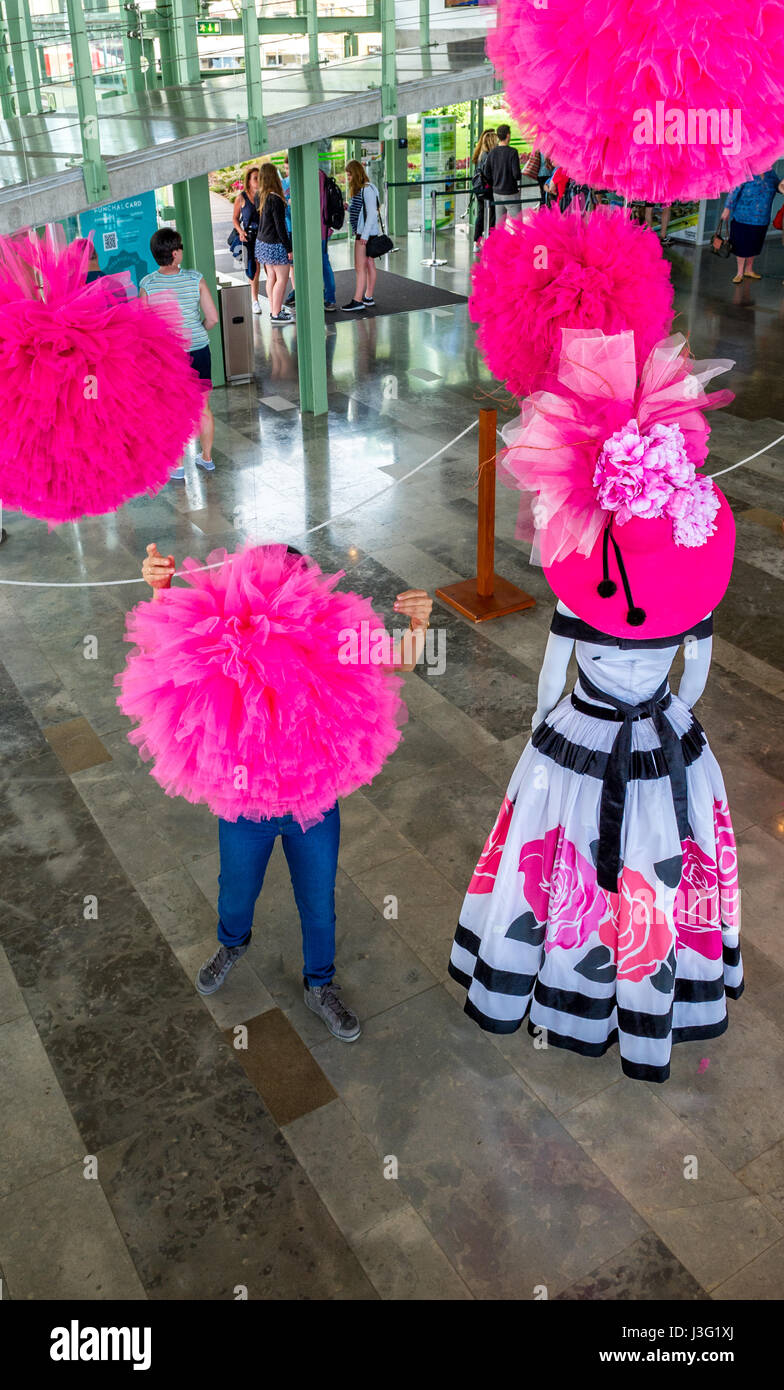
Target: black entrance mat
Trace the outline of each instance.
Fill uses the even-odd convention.
[[[379,266],[374,296],[376,301],[375,307],[360,311],[345,313],[340,310],[324,315],[328,321],[341,321],[372,316],[388,315],[467,302],[467,297],[389,272]],[[339,270],[335,272],[336,286],[336,301],[339,306],[352,299],[355,282],[354,270]],[[260,282],[260,295],[265,296],[263,273]]]

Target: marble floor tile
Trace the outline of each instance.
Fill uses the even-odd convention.
[[[43,730],[45,737],[57,755],[65,771],[71,773],[82,771],[97,764],[111,761],[111,755],[83,716],[75,719],[49,726]]]
[[[313,1052],[376,1151],[396,1157],[401,1187],[475,1297],[529,1298],[541,1283],[554,1294],[610,1256],[623,1250],[644,1228],[644,1223],[539,1101],[535,1100],[501,1057],[454,1008],[453,1000],[439,987],[404,1002],[367,1024],[360,1048],[339,1050],[326,1043]],[[391,1048],[396,1058],[393,1070],[389,1064]]]
[[[162,1116],[223,1093],[243,1072],[178,966],[180,987],[187,996],[187,1002],[163,1003],[155,999],[154,981],[149,984],[145,1008],[141,1000],[134,1018],[119,1012],[53,1029],[46,1039],[47,1054],[89,1152],[107,1146],[158,1123]]]
[[[614,1257],[585,1278],[578,1281],[556,1297],[563,1301],[615,1301],[619,1302],[660,1301],[677,1302],[707,1301],[708,1295],[672,1252],[653,1232],[643,1235],[618,1257]]]
[[[729,1003],[730,1021],[728,1032],[709,1043],[687,1043],[674,1047],[670,1080],[662,1088],[662,1102],[672,1109],[727,1167],[735,1172],[784,1136],[784,1035],[746,995]],[[697,1072],[701,1058],[709,1060],[709,1067]]]
[[[86,1180],[82,1153],[76,1161],[58,1171],[39,1178],[0,1199],[0,1260],[15,1300],[58,1301],[142,1301],[147,1296],[104,1192],[100,1158],[97,1179]]]
[[[435,784],[413,777],[379,788],[374,784],[365,795],[408,842],[417,848],[454,888],[464,894],[488,834],[494,823],[502,800],[497,787],[472,764],[453,756],[448,766],[441,767]]]
[[[364,872],[357,872],[351,876],[357,887],[423,962],[436,978],[442,978],[445,974],[463,897],[432,866],[422,855],[412,850],[399,858]]]
[[[729,1279],[717,1286],[712,1292],[712,1297],[718,1301],[780,1301],[782,1288],[784,1284],[784,1238],[756,1257]]]
[[[224,1037],[277,1124],[281,1127],[335,1100],[337,1094],[286,1017],[280,1010],[274,1007],[246,1021],[240,1030],[235,1027],[224,1029]]]
[[[784,1138],[737,1171],[737,1176],[751,1192],[758,1196],[776,1218],[784,1225]]]
[[[81,1159],[84,1153],[84,1145],[65,1098],[58,1084],[48,1055],[31,1019],[25,1014],[4,1024],[0,1030],[0,1112],[4,1118],[0,1130],[0,1196],[4,1196],[28,1185]],[[3,1258],[3,1237],[0,1233],[0,1262]],[[24,1086],[18,1083],[23,1076]]]
[[[152,875],[170,870],[178,864],[178,857],[170,842],[158,833],[158,824],[151,824],[145,803],[135,794],[126,775],[108,764],[101,768],[101,778],[93,776],[95,769],[73,774],[74,784],[93,817],[100,825],[105,838],[127,875],[134,881],[144,881]]]
[[[412,1207],[407,1208],[387,1218],[356,1238],[354,1248],[362,1266],[382,1299],[396,1301],[467,1301],[472,1299],[472,1294],[431,1234],[422,1219]]]
[[[718,1159],[704,1136],[696,1133],[687,1119],[681,1120],[653,1092],[652,1087],[625,1078],[559,1116],[564,1127],[635,1208],[651,1222],[660,1213],[692,1207],[715,1207],[745,1198],[748,1192],[725,1164]]]
[[[27,1016],[28,1011],[6,953],[0,946],[0,1027],[17,1019],[23,1018]]]
[[[784,881],[784,834],[776,837],[760,825],[754,825],[738,836],[739,879],[741,887],[741,935],[763,952],[775,965],[784,968],[784,902],[782,898],[782,885]],[[784,799],[781,810],[784,818]]]
[[[407,1210],[408,1204],[383,1155],[377,1153],[341,1100],[336,1099],[282,1126],[284,1136],[340,1230],[353,1247],[357,1238],[393,1215]]]
[[[701,1286],[710,1294],[732,1277],[740,1275],[745,1267],[776,1245],[781,1246],[784,1230],[757,1198],[738,1198],[704,1207],[692,1206],[655,1213],[650,1219],[651,1226]]]
[[[359,791],[340,801],[341,828],[340,865],[348,873],[361,872],[398,858],[411,848],[411,843],[395,829],[390,820],[377,809],[363,792]]]
[[[148,1298],[232,1301],[243,1287],[249,1300],[335,1300],[376,1298],[375,1291],[287,1143],[266,1112],[257,1093],[240,1071],[241,1082],[183,1110],[149,1118],[141,1130],[98,1154],[101,1181]]]
[[[187,951],[215,936],[217,924],[216,911],[189,871],[180,865],[150,877],[134,886],[173,951]],[[213,898],[218,893],[216,884]]]

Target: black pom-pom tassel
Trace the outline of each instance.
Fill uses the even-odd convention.
[[[639,607],[635,606],[628,610],[626,619],[628,624],[636,627],[641,625],[646,621],[647,615],[645,610]]]
[[[597,586],[597,592],[600,597],[605,598],[613,597],[617,590],[617,584],[610,579],[602,579]]]

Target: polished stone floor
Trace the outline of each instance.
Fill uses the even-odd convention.
[[[516,498],[499,488],[497,570],[537,596],[534,610],[475,628],[439,604],[433,621],[447,642],[444,671],[420,669],[405,682],[410,718],[403,744],[375,784],[345,801],[338,892],[338,978],[363,1019],[363,1038],[350,1048],[332,1039],[301,1001],[299,932],[283,855],[275,850],[248,954],[213,1000],[198,997],[192,977],[214,944],[218,837],[210,813],[162,795],[128,743],[112,682],[124,659],[123,612],[146,591],[108,583],[135,577],[148,540],[181,559],[250,537],[297,540],[390,614],[394,595],[407,583],[431,588],[474,573],[476,434],[474,430],[408,481],[396,480],[471,425],[481,404],[499,404],[499,424],[512,408],[478,361],[466,304],[327,326],[330,415],[303,420],[298,411],[295,332],[257,321],[258,381],[215,393],[217,470],[209,477],[188,463],[186,479],[109,517],[54,530],[7,512],[0,579],[104,583],[85,589],[0,587],[0,1274],[3,1298],[232,1299],[241,1285],[252,1299],[531,1299],[537,1286],[562,1299],[780,1299],[784,1294],[784,557],[784,443],[724,479],[738,523],[738,556],[730,591],[718,614],[714,669],[699,713],[723,766],[742,853],[744,992],[721,1039],[676,1047],[671,1079],[661,1087],[623,1079],[615,1051],[599,1061],[535,1047],[526,1032],[492,1038],[469,1021],[445,966],[462,895],[528,730],[552,599],[513,536]],[[712,469],[729,465],[784,433],[784,256],[772,242],[760,284],[730,285],[731,267],[688,248],[672,248],[680,313],[697,355],[736,356],[736,403],[714,421]],[[461,231],[443,241],[449,265],[436,273],[421,268],[422,244],[412,236],[391,267],[462,295],[468,288],[468,245]],[[697,1179],[683,1177],[687,1156],[697,1158]],[[389,894],[397,897],[397,919],[383,915]],[[236,1025],[247,1024],[247,1048],[237,1048]]]

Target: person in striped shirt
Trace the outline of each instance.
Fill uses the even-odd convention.
[[[154,233],[150,241],[150,251],[159,269],[144,277],[140,284],[140,299],[147,303],[160,294],[168,297],[168,302],[176,301],[181,314],[183,328],[188,337],[191,364],[201,379],[211,382],[211,358],[208,333],[218,322],[218,313],[201,271],[182,268],[183,246],[181,235],[172,228],[164,227]],[[208,392],[205,396],[199,430],[200,451],[196,456],[197,465],[211,472],[215,467],[212,457],[215,427]],[[181,479],[185,476],[184,464],[172,472],[172,478]]]

